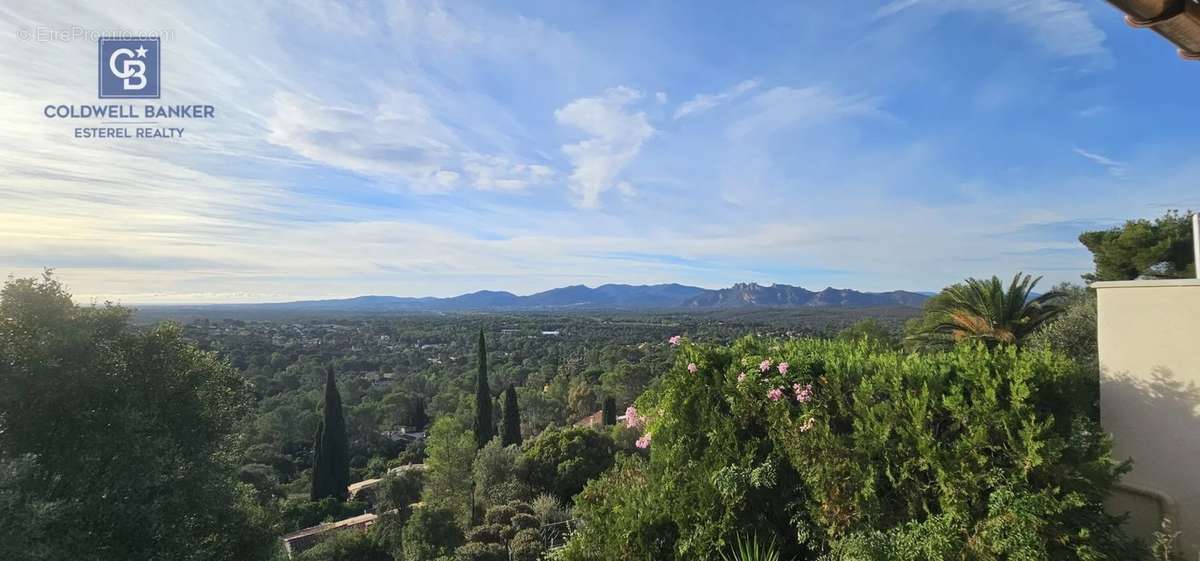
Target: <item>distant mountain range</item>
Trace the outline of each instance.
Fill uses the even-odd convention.
[[[873,292],[829,288],[814,292],[797,286],[739,283],[730,287],[716,290],[676,284],[641,285],[607,284],[593,288],[581,285],[568,286],[525,296],[499,291],[480,291],[447,298],[422,297],[366,296],[344,299],[305,301],[237,306],[279,311],[354,312],[445,311],[521,311],[587,309],[654,310],[701,310],[765,308],[835,307],[840,308],[893,307],[919,307],[929,296],[925,294],[905,291]]]

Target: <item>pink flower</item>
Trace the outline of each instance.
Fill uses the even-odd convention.
[[[644,418],[640,417],[638,411],[634,406],[631,406],[626,409],[625,419],[627,427],[632,428],[636,428],[644,423]]]
[[[635,443],[636,447],[640,449],[644,449],[648,448],[651,442],[652,438],[651,434],[648,433],[638,438]]]
[[[687,367],[687,369],[690,373],[694,374],[698,372],[698,366],[694,363],[689,363]]]
[[[746,377],[746,373],[745,372],[741,372],[737,377],[737,382],[740,384],[744,382]]]
[[[761,372],[766,372],[770,369],[771,365],[771,361],[768,359],[764,359],[759,366]]]
[[[668,341],[670,345],[675,346],[679,345],[681,341],[681,336],[677,335],[670,337]]]
[[[799,432],[806,432],[812,429],[815,423],[814,418],[810,417],[799,427]]]
[[[778,388],[774,388],[767,392],[767,397],[772,401],[780,401],[783,397],[783,393],[782,389]]]
[[[780,374],[786,375],[790,365],[786,362],[782,362],[778,364],[778,370]]]
[[[797,402],[802,403],[806,403],[812,399],[812,384],[802,385],[797,383],[793,385],[793,390]]]

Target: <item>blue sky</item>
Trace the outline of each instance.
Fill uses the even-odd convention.
[[[1028,271],[1053,282],[1077,280],[1091,260],[1075,238],[1083,230],[1200,205],[1192,105],[1200,66],[1179,60],[1170,44],[1148,31],[1131,29],[1107,3],[1068,0],[900,0],[854,3],[842,2],[412,2],[167,3],[46,2],[0,7],[0,117],[0,271],[25,276],[53,266],[81,300],[116,300],[127,303],[270,301],[366,294],[449,295],[486,288],[524,293],[570,284],[679,282],[711,287],[751,281],[854,288],[934,290],[964,277]],[[204,103],[217,106],[212,122],[188,122],[183,140],[74,140],[71,123],[43,118],[45,104],[95,104],[95,40],[24,38],[35,29],[161,33],[163,104]]]

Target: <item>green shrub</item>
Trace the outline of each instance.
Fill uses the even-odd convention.
[[[462,532],[455,524],[453,512],[447,509],[418,504],[413,506],[412,513],[402,532],[404,559],[408,561],[430,561],[449,554],[463,542]]]
[[[536,516],[537,512],[531,504],[526,502],[513,500],[508,502],[507,505],[513,509],[516,514],[527,514]]]
[[[576,513],[586,521],[586,527],[575,535],[563,552],[562,558],[569,560],[607,561],[611,560],[673,559],[679,531],[673,518],[660,502],[664,494],[652,489],[649,473],[650,467],[641,457],[623,457],[618,460],[615,467],[600,478],[590,483],[578,497]]]
[[[1054,351],[1070,357],[1088,376],[1093,410],[1092,417],[1099,420],[1099,386],[1100,370],[1098,356],[1096,295],[1093,290],[1083,287],[1071,285],[1059,285],[1054,289],[1064,295],[1064,311],[1052,321],[1042,326],[1028,338],[1028,346],[1032,349]]]
[[[588,481],[595,478],[612,466],[616,448],[611,435],[586,427],[549,428],[533,439],[525,443],[522,454],[522,472],[527,484],[535,491],[552,493],[561,501],[568,502],[581,491]]]
[[[499,505],[488,509],[484,515],[484,519],[485,523],[490,524],[508,525],[511,520],[517,511],[512,507],[507,505]]]
[[[510,556],[512,561],[538,561],[545,552],[539,532],[535,529],[525,529],[520,531],[514,536],[509,545]]]
[[[290,499],[282,502],[280,510],[282,521],[282,526],[285,531],[292,531],[317,525],[323,522],[339,520],[362,514],[371,507],[365,502],[353,501],[341,502],[333,498],[327,498],[316,501],[312,501],[306,497]]]
[[[383,476],[376,490],[376,494],[379,510],[384,511],[395,510],[404,510],[420,500],[424,484],[424,473],[418,470],[403,470],[394,474],[390,473]]]
[[[395,461],[389,463],[389,467],[393,467],[396,465],[401,465],[420,464],[425,462],[427,458],[427,450],[425,441],[421,440],[407,446],[397,457]]]
[[[274,469],[270,466],[262,464],[253,463],[241,466],[237,472],[238,479],[243,483],[250,484],[261,498],[265,500],[274,497],[279,497],[281,494],[277,476]]]
[[[298,561],[392,561],[392,556],[372,540],[366,533],[355,531],[341,531],[326,539],[312,548],[305,551],[295,559]]]
[[[577,499],[577,511],[586,523],[562,554],[565,560],[718,559],[740,533],[775,537],[783,558],[878,559],[905,558],[1105,560],[1135,558],[1139,553],[1118,528],[1119,519],[1103,512],[1103,500],[1124,468],[1109,458],[1109,441],[1090,417],[1089,376],[1069,359],[1049,352],[963,345],[945,353],[903,355],[860,342],[802,340],[778,342],[746,338],[729,347],[681,345],[676,364],[655,391],[637,402],[649,443],[649,461],[630,457],[590,484]]]
[[[503,524],[488,524],[472,528],[467,534],[467,542],[504,544],[508,541],[505,535],[508,526]]]
[[[460,547],[455,550],[454,561],[508,561],[508,554],[503,546],[491,543],[485,543],[471,542]]]
[[[518,530],[533,529],[541,526],[540,520],[534,515],[522,513],[518,513],[511,518],[510,526]]]
[[[503,447],[498,439],[494,439],[478,451],[473,466],[473,475],[476,486],[476,492],[479,503],[485,508],[495,505],[500,505],[516,500],[524,500],[532,498],[528,486],[517,477],[517,466],[520,456],[520,450],[515,446]]]
[[[937,515],[920,522],[910,522],[886,531],[878,530],[868,530],[855,533],[834,543],[830,553],[822,557],[820,561],[927,561],[937,559],[961,559],[965,548],[965,532],[946,515]]]

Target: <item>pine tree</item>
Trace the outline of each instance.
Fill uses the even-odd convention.
[[[501,428],[501,442],[502,446],[519,445],[522,443],[520,414],[518,405],[517,394],[514,387],[511,385],[505,390],[505,401],[503,409],[503,424]]]
[[[486,346],[482,327],[479,332],[478,351],[478,369],[476,393],[476,415],[474,423],[474,432],[477,448],[481,448],[495,436],[495,428],[492,417],[492,404],[487,372],[487,361]]]
[[[311,493],[309,498],[317,500],[331,497],[343,502],[346,498],[349,481],[349,452],[345,424],[340,395],[336,386],[333,368],[329,367],[327,371],[323,416],[320,422],[314,444]]]
[[[615,398],[609,397],[604,400],[602,410],[602,424],[605,426],[611,426],[615,425],[617,420],[616,405]]]

